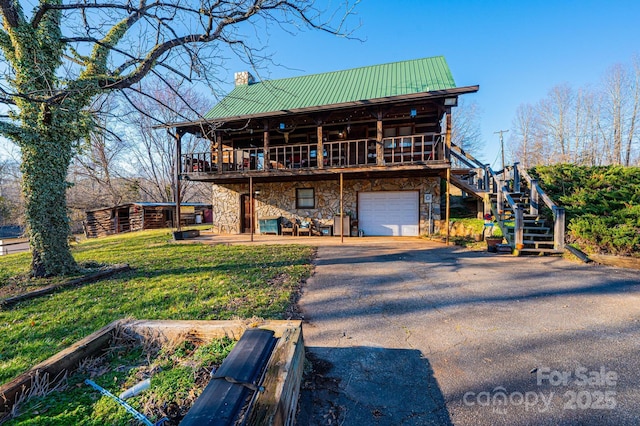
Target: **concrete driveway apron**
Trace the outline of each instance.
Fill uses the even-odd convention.
[[[416,239],[380,241],[367,245],[348,238],[343,245],[318,247],[315,273],[304,287],[300,305],[305,321],[303,332],[309,358],[313,360],[314,372],[303,386],[298,424],[391,425],[565,425],[637,425],[640,420],[640,272],[574,263],[555,257],[516,257],[477,252]]]

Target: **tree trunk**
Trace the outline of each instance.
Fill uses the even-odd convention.
[[[77,270],[77,265],[70,251],[68,240],[70,229],[66,201],[66,190],[68,186],[66,177],[71,157],[72,148],[62,129],[49,129],[46,135],[35,136],[22,143],[22,152],[23,192],[26,203],[26,217],[29,228],[30,243],[32,254],[31,275],[37,277],[68,274]],[[53,139],[53,134],[59,137]]]

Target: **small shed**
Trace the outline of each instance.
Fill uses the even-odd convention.
[[[84,223],[84,231],[88,239],[120,233],[151,229],[174,228],[175,203],[139,202],[109,207],[86,211],[86,219]],[[202,223],[212,223],[212,205],[203,203],[181,203],[181,212],[180,217],[181,225],[186,225]]]

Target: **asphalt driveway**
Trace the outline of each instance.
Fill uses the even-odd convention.
[[[391,425],[540,425],[636,425],[640,416],[640,272],[569,262],[557,257],[515,257],[476,252],[415,239],[380,239],[366,245],[357,239],[347,239],[343,245],[319,246],[315,273],[305,285],[300,305],[305,321],[303,332],[309,358],[313,360],[314,371],[303,385],[298,424]]]

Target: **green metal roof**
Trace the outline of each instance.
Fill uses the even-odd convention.
[[[267,113],[293,110],[415,94],[452,89],[456,87],[450,70],[443,56],[425,58],[305,76],[260,82],[236,87],[224,99],[205,115],[205,119],[218,120]]]

